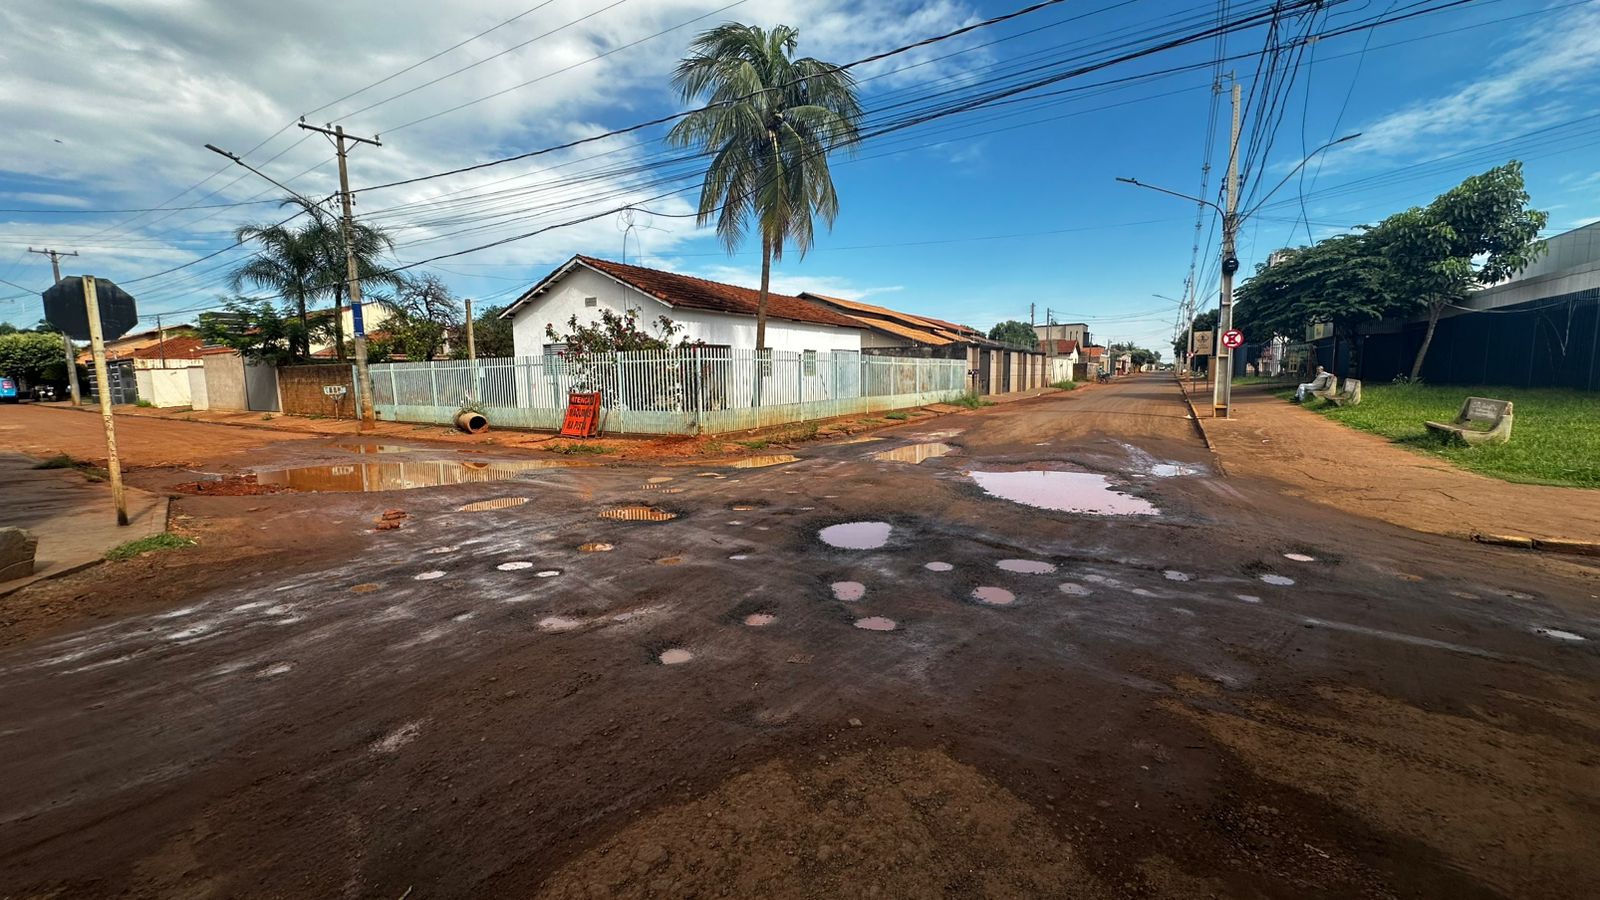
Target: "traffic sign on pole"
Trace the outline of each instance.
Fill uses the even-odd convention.
[[[1230,349],[1236,349],[1244,345],[1244,336],[1241,331],[1235,329],[1231,329],[1222,334],[1222,342],[1224,346]]]

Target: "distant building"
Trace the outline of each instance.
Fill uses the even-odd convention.
[[[1083,323],[1073,323],[1061,324],[1053,323],[1032,326],[1040,342],[1051,341],[1074,341],[1081,346],[1091,344],[1092,340],[1087,325]]]

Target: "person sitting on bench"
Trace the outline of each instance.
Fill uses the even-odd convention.
[[[1316,366],[1314,379],[1310,382],[1298,384],[1293,402],[1303,402],[1308,393],[1315,394],[1331,390],[1335,377],[1322,366]]]

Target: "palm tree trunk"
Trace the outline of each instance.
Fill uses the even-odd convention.
[[[301,359],[309,359],[311,354],[309,324],[306,301],[305,296],[297,298],[298,315],[301,326]]]
[[[1410,374],[1410,379],[1413,383],[1418,380],[1427,353],[1430,347],[1443,306],[1443,301],[1431,301],[1429,319],[1424,339],[1415,358]]]
[[[754,364],[754,381],[753,406],[761,406],[764,381],[767,374],[768,356],[765,339],[767,315],[770,289],[770,278],[772,255],[772,240],[763,232],[762,267],[757,312],[756,346]]]

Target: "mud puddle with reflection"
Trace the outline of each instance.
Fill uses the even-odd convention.
[[[496,510],[511,508],[528,503],[530,498],[522,497],[503,497],[473,502],[463,505],[457,510],[470,512]]]
[[[626,521],[636,521],[659,522],[667,521],[677,518],[676,513],[656,507],[644,505],[632,505],[604,509],[598,515],[602,518]]]
[[[414,448],[401,445],[384,444],[373,442],[351,442],[347,443],[336,443],[331,446],[335,448],[358,454],[382,454],[410,452],[422,448]]]
[[[799,461],[797,456],[786,454],[766,455],[748,457],[728,463],[733,468],[759,468],[780,465]]]
[[[886,544],[893,529],[889,523],[877,521],[863,521],[838,524],[821,529],[818,533],[819,538],[830,546],[843,549],[878,549]]]
[[[1148,500],[1117,490],[1107,476],[1087,472],[1045,471],[991,472],[972,471],[967,473],[987,494],[1016,503],[1047,510],[1095,515],[1157,515],[1160,511]]]
[[[929,442],[910,445],[872,454],[877,461],[900,462],[919,464],[925,460],[944,456],[955,452],[956,448],[946,443],[938,442]]]
[[[429,487],[516,480],[525,473],[536,470],[590,466],[594,463],[560,460],[517,460],[513,461],[437,461],[356,463],[345,465],[321,465],[257,471],[253,473],[256,483],[295,491],[316,492],[374,492],[415,489]],[[223,481],[226,476],[208,474],[206,481]]]

